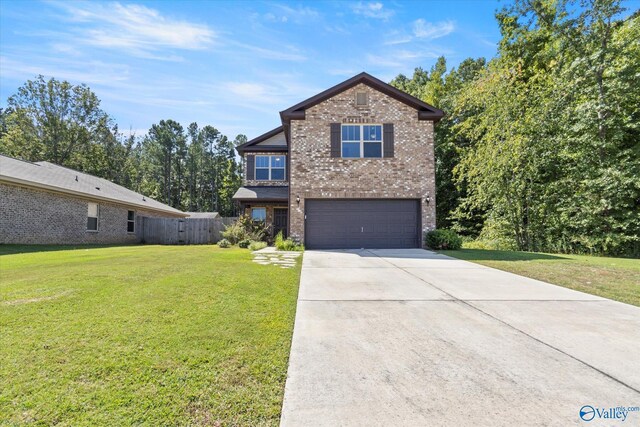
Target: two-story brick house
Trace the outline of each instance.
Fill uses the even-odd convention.
[[[309,249],[332,248],[399,248],[422,247],[423,233],[435,227],[434,124],[444,115],[442,111],[365,73],[361,73],[280,113],[282,125],[238,147],[238,151],[245,161],[245,182],[234,196],[248,215],[273,225],[274,233],[281,231],[302,241]]]

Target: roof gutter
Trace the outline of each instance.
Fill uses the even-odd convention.
[[[288,198],[232,198],[233,200],[243,202],[288,202]]]

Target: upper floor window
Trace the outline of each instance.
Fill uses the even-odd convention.
[[[267,181],[269,180],[276,181],[284,181],[286,176],[285,170],[286,166],[286,156],[282,155],[257,155],[255,158],[255,179]]]
[[[97,203],[88,202],[87,228],[87,231],[98,231],[98,229],[99,207]]]
[[[364,125],[342,125],[341,129],[342,153],[343,158],[382,158],[382,125],[374,125],[366,124]]]

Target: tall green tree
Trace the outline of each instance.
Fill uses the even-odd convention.
[[[458,69],[454,68],[447,72],[446,58],[440,57],[430,71],[426,72],[421,68],[416,68],[411,79],[401,75],[392,80],[391,84],[408,93],[444,110],[446,115],[438,124],[435,129],[435,164],[436,186],[436,219],[438,228],[447,228],[454,225],[452,215],[459,203],[461,195],[465,193],[465,189],[456,185],[453,175],[453,170],[459,161],[459,150],[470,143],[467,139],[453,133],[452,128],[453,124],[459,121],[459,114],[469,114],[470,112],[453,113],[456,96],[462,91],[465,85],[476,78],[486,65],[485,58],[473,59],[469,58],[460,63]],[[473,212],[469,219],[465,221],[458,217],[458,228],[467,234],[478,234],[479,213]]]
[[[473,208],[485,209],[488,215],[482,229],[483,235],[506,239],[519,249],[627,254],[638,253],[640,210],[638,138],[638,98],[637,71],[640,67],[638,51],[638,16],[620,19],[621,3],[613,0],[585,1],[575,13],[575,4],[563,1],[517,1],[496,15],[503,35],[498,54],[484,74],[467,87],[455,103],[456,115],[473,109],[477,113],[457,122],[456,133],[474,141],[464,152],[455,170],[459,183],[464,183],[470,191],[455,211],[461,216]]]
[[[233,143],[212,126],[198,127],[197,123],[191,123],[186,130],[175,120],[162,120],[152,126],[145,136],[123,135],[107,114],[99,108],[100,100],[86,85],[75,86],[55,79],[46,80],[40,75],[35,80],[26,82],[7,102],[8,108],[0,110],[0,153],[30,161],[48,161],[90,173],[150,196],[181,210],[198,211],[217,211],[226,216],[235,215],[236,205],[231,198],[241,183],[241,169],[234,150],[234,143],[247,140],[240,134]]]
[[[35,161],[44,160],[82,170],[96,168],[94,156],[96,147],[112,139],[114,131],[112,120],[100,107],[100,102],[96,95],[85,85],[73,85],[66,81],[60,81],[53,78],[47,80],[41,75],[34,80],[30,80],[18,89],[17,93],[7,99],[7,109],[3,114],[3,120],[6,131],[2,132],[0,148],[4,154]]]
[[[640,226],[640,144],[639,123],[640,87],[637,83],[640,60],[638,12],[622,20],[623,4],[617,0],[515,0],[495,14],[502,35],[497,56],[487,64],[482,60],[467,60],[447,73],[443,57],[427,72],[417,67],[412,79],[399,75],[392,84],[445,110],[447,114],[436,129],[437,227],[450,227],[498,245],[527,250],[594,252],[613,254],[640,254]]]
[[[161,183],[157,197],[163,202],[175,207],[178,207],[180,203],[180,187],[175,183],[180,181],[180,165],[183,160],[184,149],[186,142],[186,138],[183,127],[177,122],[169,119],[170,120],[162,120],[157,124],[152,125],[143,143],[143,149],[148,155],[151,162],[151,166],[152,172],[157,180]]]

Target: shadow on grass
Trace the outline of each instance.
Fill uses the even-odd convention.
[[[80,249],[93,249],[114,247],[133,246],[139,246],[135,244],[121,244],[85,245],[28,245],[0,244],[0,256],[6,255],[30,253],[73,250]]]
[[[542,253],[528,252],[495,250],[477,249],[460,249],[462,250],[448,251],[438,251],[438,253],[455,257],[460,259],[472,261],[519,261],[542,260],[569,260],[571,259],[562,256]]]

